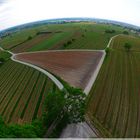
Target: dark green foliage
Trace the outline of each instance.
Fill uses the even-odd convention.
[[[63,92],[61,93],[55,92],[57,93],[50,93],[46,96],[45,107],[45,111],[43,115],[43,124],[45,124],[48,128],[56,118],[61,111],[63,111],[64,106],[66,101],[65,100],[64,94]]]
[[[76,40],[74,39],[71,40],[73,41],[70,40],[63,44],[63,48],[65,48],[73,43],[71,42]]]
[[[55,130],[50,134],[49,138],[56,138],[60,137],[60,135],[64,127],[66,127],[66,126],[68,122],[68,115],[66,114],[64,114],[64,116],[60,122],[59,122],[55,128]]]
[[[128,35],[129,35],[129,32],[127,31],[123,31],[123,34]]]
[[[125,48],[128,53],[132,47],[133,46],[129,43],[125,43],[124,45],[124,49]]]
[[[104,31],[106,32],[104,33],[112,33],[110,34],[117,32],[114,30],[108,29]]]
[[[35,129],[34,130],[35,132],[38,137],[42,137],[46,131],[47,130],[46,126],[44,126],[42,118],[41,119],[37,119],[32,122],[32,126],[33,125]]]
[[[35,134],[35,129],[33,125],[29,124],[27,126],[27,124],[20,126],[22,125],[14,125],[16,124],[8,126],[8,130],[9,129],[11,134],[15,137],[20,138],[36,138],[37,136],[36,132]]]
[[[6,61],[5,60],[4,58],[0,58],[0,62],[2,63]]]
[[[71,39],[70,41],[67,42],[67,45],[73,44],[72,43]]]
[[[74,42],[76,39],[73,38],[72,41]]]
[[[2,62],[2,63],[10,59],[11,56],[12,55],[6,52],[2,51],[0,53],[0,62]]]
[[[33,138],[38,137],[37,133],[36,132],[38,131],[34,131],[37,129],[31,124],[20,125],[14,124],[10,125],[6,125],[3,120],[1,116],[0,118],[0,138]]]
[[[27,39],[28,41],[32,39],[32,36],[29,36]]]
[[[82,33],[82,37],[85,37],[84,33],[83,35]]]
[[[106,56],[107,58],[110,52],[110,48],[106,48],[105,50],[106,54]]]

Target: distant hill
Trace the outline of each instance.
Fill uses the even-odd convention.
[[[130,24],[117,21],[109,20],[105,19],[91,18],[61,18],[59,19],[50,19],[46,20],[38,21],[33,22],[20,25],[16,26],[0,31],[0,36],[4,36],[9,33],[13,32],[17,32],[17,31],[22,29],[29,28],[42,25],[47,24],[60,24],[70,22],[81,22],[86,21],[99,23],[112,24],[119,26],[122,26],[123,27],[131,30],[140,31],[140,27],[138,26],[137,26]]]

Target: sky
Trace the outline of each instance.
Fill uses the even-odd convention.
[[[13,26],[22,24],[34,21],[57,18],[70,17],[83,17],[100,18],[113,20],[120,21],[140,26],[140,0],[0,0],[0,30],[2,30]]]

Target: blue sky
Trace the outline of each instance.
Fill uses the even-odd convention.
[[[125,22],[140,26],[140,0],[0,0],[0,30],[17,25],[34,21],[46,19],[60,18],[67,17],[91,17],[109,19]]]

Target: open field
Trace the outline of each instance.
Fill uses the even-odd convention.
[[[43,106],[45,98],[48,92],[53,92],[57,91],[57,89],[52,81],[43,74],[34,69],[24,65],[9,60],[3,64],[0,68],[0,115],[4,118],[5,122],[10,123],[21,123],[30,122],[36,118],[41,116],[43,111]]]
[[[88,51],[60,51],[54,52],[49,51],[51,52],[43,52],[22,54],[16,55],[16,59],[31,63],[32,64],[39,66],[62,78],[64,80],[68,82],[72,86],[84,89],[87,85],[99,62],[103,54],[102,52]]]
[[[134,37],[128,36],[123,36],[121,35],[114,39],[112,43],[111,49],[109,54],[107,58],[106,58],[98,76],[88,98],[87,115],[92,121],[93,124],[99,131],[104,137],[140,137],[140,88],[139,90],[140,82],[140,50],[139,52],[140,47],[140,43],[139,39]],[[130,42],[132,46],[132,50],[128,53],[123,47],[124,43]]]
[[[14,52],[33,51],[45,50],[52,49],[50,50],[61,49],[104,49],[106,46],[110,38],[116,34],[120,34],[125,30],[121,27],[117,27],[117,26],[101,24],[90,23],[86,23],[80,22],[82,23],[77,23],[57,24],[53,24],[40,26],[35,28],[27,29],[22,30],[7,37],[1,40],[0,41],[0,45],[6,49],[10,49]],[[40,35],[36,35],[37,33],[42,31],[44,32],[46,31],[51,33],[47,35],[46,34]],[[111,34],[109,33],[105,33],[105,30],[115,30],[116,32]],[[30,35],[32,38],[31,40],[27,40]],[[61,33],[57,33],[55,32],[60,32]]]

